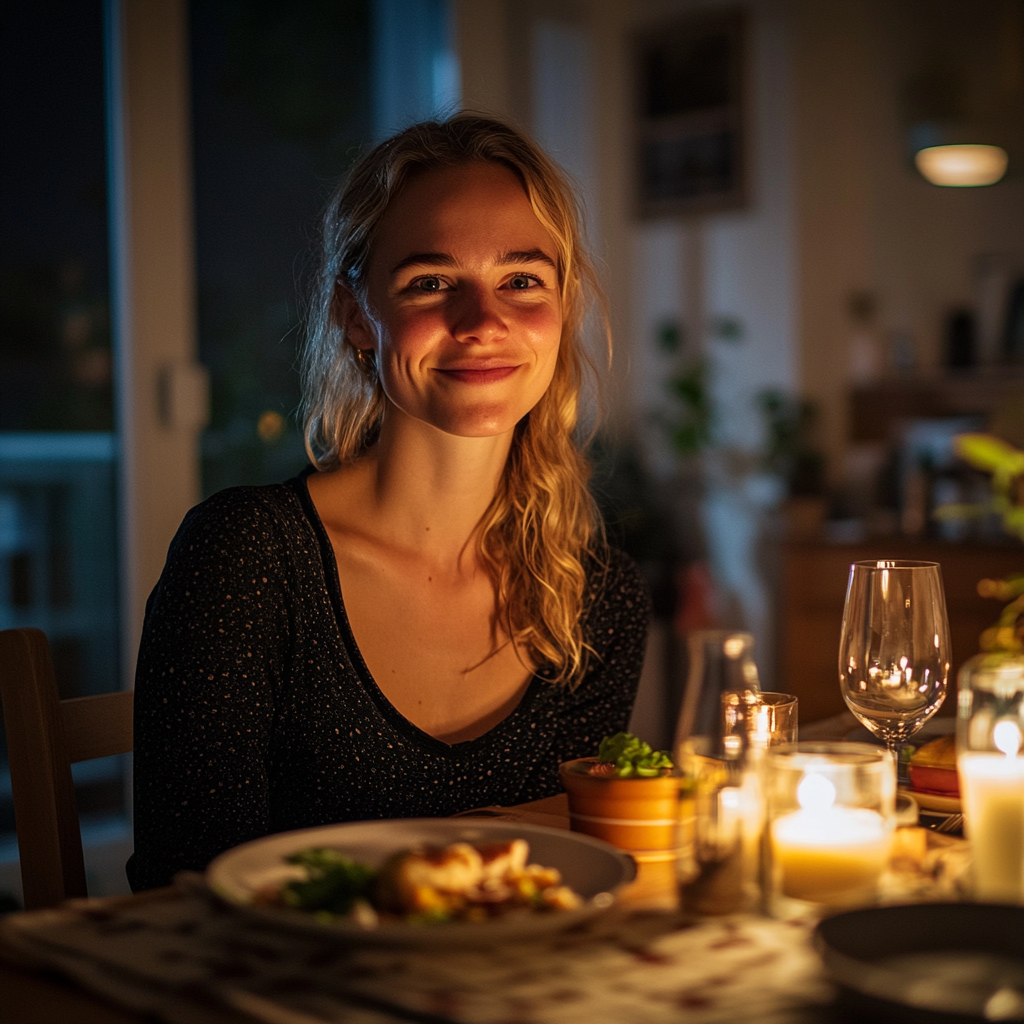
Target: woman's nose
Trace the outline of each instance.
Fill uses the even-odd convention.
[[[460,342],[485,342],[502,340],[509,333],[497,299],[488,289],[470,287],[462,289],[452,306],[452,316],[451,329],[453,337]]]

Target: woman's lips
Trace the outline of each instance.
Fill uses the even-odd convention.
[[[447,369],[441,368],[437,371],[449,378],[463,383],[476,384],[482,384],[495,382],[503,380],[512,375],[516,370],[517,366],[499,366],[486,368],[453,368]]]

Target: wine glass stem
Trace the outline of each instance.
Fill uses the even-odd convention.
[[[900,739],[889,739],[887,743],[888,748],[894,760],[897,784],[900,786],[909,786],[909,781],[904,764],[903,766],[901,756],[905,741]]]

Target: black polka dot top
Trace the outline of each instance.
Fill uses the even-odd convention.
[[[598,654],[576,691],[546,682],[540,669],[514,711],[483,735],[451,746],[430,736],[401,716],[372,681],[348,625],[333,550],[301,477],[280,485],[226,489],[189,512],[171,545],[164,571],[148,602],[136,678],[134,781],[135,852],[127,867],[135,890],[166,884],[177,870],[203,868],[218,852],[268,833],[351,820],[448,815],[477,806],[525,802],[559,792],[557,766],[562,760],[595,754],[600,738],[626,727],[640,674],[650,610],[646,588],[634,563],[621,552],[610,550],[606,567],[592,569],[584,635]]]

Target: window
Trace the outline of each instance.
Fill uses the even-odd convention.
[[[5,4],[0,35],[2,155],[0,159],[0,628],[34,625],[48,634],[62,698],[120,689],[117,553],[116,467],[109,302],[103,16],[101,0],[66,0],[60,3]],[[114,758],[76,767],[75,776],[85,838],[124,830],[124,759]],[[5,743],[0,755],[0,863],[17,859]]]

